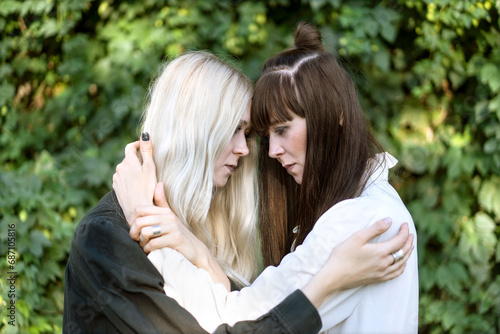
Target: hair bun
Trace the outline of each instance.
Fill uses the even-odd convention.
[[[298,22],[295,32],[295,41],[294,45],[296,48],[300,48],[315,51],[324,51],[324,47],[322,43],[321,34],[316,28],[309,24],[304,22]]]

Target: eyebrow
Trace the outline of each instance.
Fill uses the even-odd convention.
[[[269,126],[269,128],[270,128],[277,125],[278,124],[282,123],[286,123],[290,121],[285,120],[285,121],[276,120],[272,122],[271,122]]]

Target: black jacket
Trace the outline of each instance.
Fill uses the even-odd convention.
[[[65,293],[63,323],[63,333],[187,333],[191,334],[206,333],[199,325],[193,316],[174,300],[166,296],[163,289],[164,279],[149,260],[138,243],[130,238],[128,225],[114,193],[110,192],[82,219],[75,232],[72,242],[65,278]],[[299,289],[272,310],[255,321],[243,321],[232,326],[220,325],[214,333],[317,333],[321,327],[321,321],[316,310]]]

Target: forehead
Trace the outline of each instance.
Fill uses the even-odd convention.
[[[249,103],[249,105],[245,111],[245,112],[239,122],[239,125],[242,126],[250,126],[251,118],[251,106]]]

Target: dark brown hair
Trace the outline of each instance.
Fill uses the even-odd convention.
[[[367,168],[372,168],[370,159],[382,149],[369,132],[357,95],[357,91],[351,78],[332,53],[324,51],[319,31],[306,23],[299,23],[296,29],[295,42],[294,46],[267,60],[263,67],[261,76],[257,82],[252,107],[252,123],[259,133],[264,134],[274,122],[286,122],[297,116],[305,118],[307,125],[307,146],[306,159],[301,186],[297,185],[293,179],[276,160],[268,157],[269,145],[264,137],[261,141],[259,160],[260,203],[259,207],[264,261],[264,265],[277,265],[290,250],[293,239],[292,229],[298,225],[297,246],[302,243],[321,215],[338,202],[359,196],[367,182]]]

